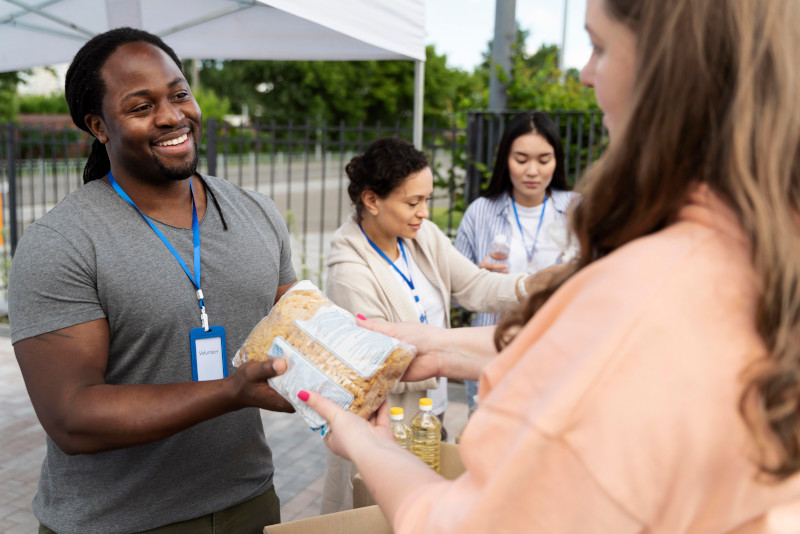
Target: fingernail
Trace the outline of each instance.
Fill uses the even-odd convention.
[[[307,402],[309,398],[309,392],[308,392],[304,390],[300,390],[297,395],[299,399],[303,401],[303,402]]]
[[[367,320],[367,318],[361,314],[358,314],[357,317],[360,320]]]

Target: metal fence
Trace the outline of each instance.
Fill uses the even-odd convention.
[[[351,209],[344,166],[373,140],[382,136],[395,136],[411,139],[411,125],[391,124],[364,125],[297,123],[280,124],[272,123],[235,127],[209,119],[205,127],[199,171],[225,178],[245,188],[262,192],[271,197],[287,222],[293,242],[294,260],[298,276],[323,284],[324,262],[332,233],[343,223]],[[65,196],[82,185],[82,171],[91,141],[87,134],[70,127],[21,126],[9,123],[0,125],[0,189],[2,204],[2,241],[0,261],[0,292],[4,289],[13,252],[26,226],[42,216]],[[431,208],[432,220],[453,237],[467,200],[475,198],[491,162],[499,136],[509,113],[470,113],[465,129],[440,119],[424,129],[423,147],[429,157],[436,182]],[[554,112],[553,116],[561,126],[571,177],[577,177],[602,148],[603,131],[598,113]]]

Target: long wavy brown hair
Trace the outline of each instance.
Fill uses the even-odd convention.
[[[494,341],[503,346],[569,276],[635,239],[658,231],[672,222],[694,184],[705,183],[732,207],[750,241],[752,263],[760,285],[755,327],[766,345],[768,359],[747,371],[739,408],[761,450],[760,470],[780,480],[800,471],[800,209],[800,69],[796,60],[800,44],[800,2],[793,0],[604,0],[607,15],[631,28],[637,38],[636,80],[628,113],[603,157],[589,170],[579,186],[584,196],[571,215],[571,225],[581,245],[580,257],[544,290],[533,295],[523,308],[500,323]]]

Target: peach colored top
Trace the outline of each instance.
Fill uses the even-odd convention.
[[[677,222],[660,232],[637,240],[581,271],[558,291],[483,374],[480,381],[481,404],[464,431],[460,448],[467,472],[457,480],[438,482],[417,490],[404,501],[394,523],[395,533],[614,533],[800,533],[800,477],[796,476],[777,486],[755,481],[754,443],[738,411],[742,370],[766,351],[754,328],[757,291],[746,240],[732,212],[705,188],[699,188],[681,211]]]

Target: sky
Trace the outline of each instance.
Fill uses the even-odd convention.
[[[437,54],[447,54],[447,66],[470,71],[482,61],[482,55],[494,34],[495,10],[495,0],[426,0],[426,44],[434,44]],[[533,53],[543,44],[561,44],[564,6],[567,1],[567,20],[565,66],[581,69],[591,54],[591,46],[584,27],[584,19],[586,0],[516,0],[516,18],[522,29],[530,31],[527,44],[528,53]]]

